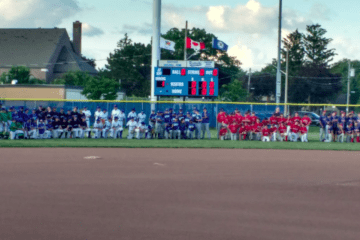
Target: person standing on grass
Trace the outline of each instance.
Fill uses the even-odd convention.
[[[307,113],[305,113],[303,118],[301,120],[301,124],[305,126],[307,129],[308,132],[309,130],[310,125],[312,122],[311,118],[309,118]]]
[[[319,137],[320,141],[325,141],[323,140],[327,138],[327,124],[328,120],[326,114],[326,110],[324,110],[321,115],[319,120],[320,128],[320,135]]]
[[[83,109],[83,114],[84,114],[86,118],[86,122],[88,128],[90,125],[91,111],[89,110],[88,109],[85,105]]]
[[[227,117],[223,109],[224,108],[220,108],[220,110],[217,116],[217,125],[218,131],[217,136],[219,140],[220,138],[220,131],[222,127],[224,122]]]
[[[203,108],[202,119],[202,139],[206,138],[205,137],[205,131],[207,134],[207,136],[209,140],[211,139],[211,135],[209,127],[210,123],[209,113],[208,112],[206,107]]]
[[[237,139],[238,132],[239,126],[237,124],[236,120],[234,119],[232,123],[229,125],[227,127],[230,132],[230,138],[232,141],[236,141]]]
[[[201,137],[201,131],[202,121],[202,117],[197,109],[196,111],[195,109],[195,123],[196,127],[195,136],[196,134],[195,138],[200,139]]]

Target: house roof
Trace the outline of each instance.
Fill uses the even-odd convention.
[[[43,29],[40,28],[36,29],[0,29],[0,67],[7,67],[23,65],[30,67],[37,68],[46,67],[46,66],[55,50],[61,36],[66,33],[66,29],[55,28],[53,29]]]
[[[77,63],[79,70],[95,74],[98,72],[90,64],[83,62],[82,58],[75,53],[65,28],[51,28],[24,29],[18,28],[16,29],[0,29],[0,67],[5,68],[9,68],[12,66],[26,66],[30,68],[45,68],[51,60],[61,39],[65,35],[69,40],[71,48],[69,50],[72,57]]]

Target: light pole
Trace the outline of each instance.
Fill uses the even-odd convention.
[[[281,64],[280,65],[281,57],[281,37],[282,19],[282,0],[279,0],[279,20],[278,39],[278,54],[277,65],[276,84],[276,99],[277,107],[280,102],[281,90],[281,74],[280,70]]]
[[[354,69],[351,68],[351,62],[349,59],[348,66],[348,74],[347,91],[347,106],[346,111],[347,115],[349,111],[350,93],[350,78],[355,76],[355,72]]]
[[[158,60],[160,60],[160,39],[161,19],[161,0],[153,0],[153,24],[152,29],[153,27],[152,46],[152,63],[151,70],[152,68],[151,75],[151,101],[155,102],[156,100],[154,93],[155,89],[155,67],[158,67]],[[151,109],[155,111],[155,104],[151,104]]]

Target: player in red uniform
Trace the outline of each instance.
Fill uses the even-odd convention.
[[[285,139],[287,130],[287,127],[285,126],[283,122],[281,122],[278,130],[279,132],[279,138],[281,142]]]
[[[261,133],[263,126],[263,125],[260,121],[260,119],[257,119],[256,122],[253,127],[253,131],[255,135],[255,139],[258,141],[262,140],[261,139]]]
[[[245,140],[247,134],[245,125],[247,123],[244,123],[244,125],[241,125],[239,129],[239,140],[242,141],[240,140]]]
[[[278,119],[275,115],[274,113],[269,119],[270,125],[277,125],[278,123]]]
[[[252,140],[253,134],[253,126],[251,124],[245,123],[245,127],[247,134],[246,132],[246,136],[248,140]]]
[[[218,134],[218,138],[220,138],[220,131],[223,124],[226,118],[226,114],[221,107],[220,111],[217,116],[217,120]]]
[[[284,123],[286,120],[286,119],[283,114],[280,114],[280,115],[277,120],[278,122],[278,126],[280,126],[280,123]]]
[[[290,140],[294,142],[298,142],[297,141],[299,137],[300,126],[299,125],[299,121],[295,121],[295,122],[291,127],[291,136]]]
[[[250,124],[251,122],[250,110],[249,112],[248,110],[245,114],[244,119],[243,117],[243,122]]]
[[[268,141],[269,143],[270,139],[269,136],[270,136],[270,132],[267,125],[266,124],[262,130],[262,140],[263,142]]]
[[[300,129],[301,137],[301,141],[304,142],[308,142],[307,135],[308,131],[306,126],[307,125],[302,123]]]
[[[256,119],[258,119],[258,118],[255,113],[256,112],[252,112],[250,117],[251,123],[251,125],[254,125],[256,123]]]
[[[220,140],[224,140],[227,133],[227,127],[224,125],[222,125],[219,132],[219,138]]]
[[[292,119],[293,122],[299,121],[300,122],[301,121],[301,117],[299,116],[298,112],[295,112],[295,114],[293,118]]]
[[[309,128],[309,127],[312,121],[311,120],[308,116],[307,113],[305,113],[303,119],[302,117],[301,122],[307,129],[308,132]]]
[[[262,121],[263,126],[268,125],[270,124],[269,120],[266,118],[265,117]]]
[[[287,128],[287,130],[285,136],[285,141],[291,140],[291,127],[294,123],[292,119],[290,114],[289,114],[285,122],[285,124]]]
[[[278,130],[276,126],[275,125],[271,125],[271,128],[269,129],[271,134],[270,136],[270,140],[272,141],[276,141],[277,139],[277,132]]]
[[[238,125],[242,124],[243,116],[241,114],[239,110],[235,110],[235,115]]]
[[[229,126],[228,124],[228,129],[230,132],[230,139],[233,140],[237,140],[237,137],[239,126],[236,121],[235,118],[232,123]]]

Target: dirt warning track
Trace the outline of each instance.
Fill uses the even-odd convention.
[[[322,240],[339,239],[360,239],[360,152],[264,150],[180,149],[64,149],[29,149],[1,149],[0,166],[0,240],[12,239],[52,239],[103,239],[140,240],[144,239],[165,240],[188,240],[249,239],[253,240],[306,239]]]

